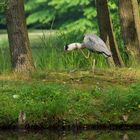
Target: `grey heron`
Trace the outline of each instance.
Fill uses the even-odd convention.
[[[87,48],[90,52],[102,54],[106,57],[111,57],[112,55],[111,53],[104,42],[101,38],[94,34],[86,34],[84,38],[83,43],[72,43],[68,45],[65,45],[64,48],[65,51],[71,51],[77,49]]]

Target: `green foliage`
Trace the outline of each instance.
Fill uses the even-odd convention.
[[[74,1],[66,0],[60,0],[62,1],[55,0],[49,1],[51,0],[43,0],[31,1],[27,0],[25,4],[27,15],[27,22],[30,27],[30,25],[38,28],[42,27],[41,28],[45,27],[50,28],[53,23],[53,28],[57,28],[57,29],[61,27],[63,29],[75,30],[77,28],[86,31],[90,29],[93,29],[93,27],[97,27],[96,18],[96,13],[95,6],[93,3],[93,1],[87,0],[78,0]],[[96,22],[94,23],[93,24],[93,19]]]
[[[111,91],[105,96],[105,100],[104,104],[106,109],[107,109],[107,111],[111,110],[116,112],[117,111],[121,112],[125,112],[125,113],[129,111],[129,112],[134,110],[138,110],[140,107],[140,89],[139,85],[135,84],[133,85],[131,85],[127,91],[120,92],[118,89],[114,89]]]
[[[8,0],[1,0],[0,3],[0,12],[4,11],[7,6]]]
[[[0,28],[3,28],[5,25],[5,21],[4,12],[7,6],[8,2],[8,0],[1,0],[0,3]]]

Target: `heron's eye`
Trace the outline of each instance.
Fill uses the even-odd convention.
[[[67,50],[68,49],[68,45],[65,45],[64,50]]]

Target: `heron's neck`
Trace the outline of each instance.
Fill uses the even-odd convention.
[[[83,43],[75,43],[75,45],[77,49],[81,49],[85,47],[84,46]]]

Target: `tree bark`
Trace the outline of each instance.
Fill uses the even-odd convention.
[[[135,65],[139,63],[140,59],[140,22],[139,13],[138,4],[137,0],[119,0],[119,12],[120,16],[121,28],[122,33],[125,47],[129,57],[130,65]]]
[[[24,10],[24,0],[9,0],[8,5],[6,12],[7,28],[9,43],[11,58],[12,67],[14,72],[29,72],[35,70],[32,58],[31,50],[29,46],[29,41],[27,29],[26,24],[26,22]]]
[[[112,22],[110,17],[110,13],[108,7],[107,0],[96,0],[97,12],[98,21],[100,33],[101,38],[102,38],[107,45],[111,51],[113,56],[113,59],[109,58],[108,61],[108,62],[112,67],[115,63],[116,66],[120,66],[120,67],[124,66],[124,64],[120,54],[118,48],[114,35],[113,31]]]

